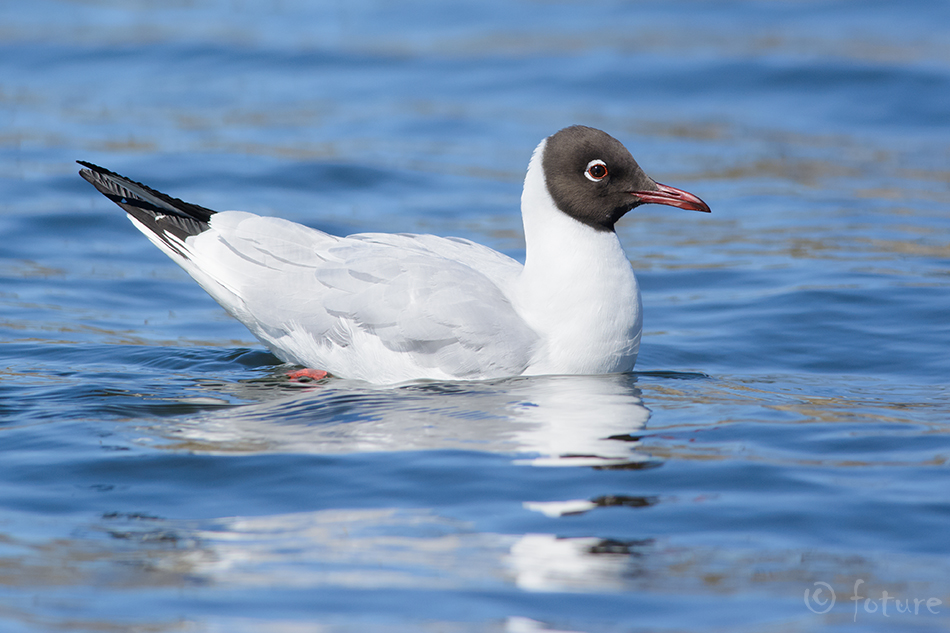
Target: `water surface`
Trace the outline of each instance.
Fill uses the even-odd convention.
[[[25,631],[941,631],[950,626],[950,473],[950,188],[950,14],[945,3],[839,2],[516,2],[441,3],[41,2],[0,9],[0,631]],[[636,373],[615,376],[518,378],[480,383],[421,383],[385,388],[344,380],[291,384],[282,365],[78,176],[76,158],[95,162],[200,205],[275,215],[333,232],[422,232],[467,237],[523,259],[519,183],[539,139],[575,122],[601,127],[627,144],[649,175],[702,196],[714,209],[709,216],[648,205],[627,216],[617,228],[644,289],[645,331]]]

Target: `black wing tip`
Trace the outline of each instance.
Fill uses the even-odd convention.
[[[86,168],[79,170],[79,175],[89,182],[93,184],[96,179],[95,174],[109,174],[110,172],[99,166],[86,161],[77,160],[76,162]]]
[[[208,223],[216,211],[175,198],[93,163],[81,160],[75,161],[86,169],[79,170],[79,175],[89,182],[108,198],[129,212],[128,204],[142,209],[152,207],[153,212],[172,213],[204,224]],[[116,191],[115,186],[121,187],[121,195]],[[129,201],[130,197],[139,202]],[[135,188],[141,189],[136,193]]]
[[[89,180],[88,175],[94,173],[121,179],[124,180],[129,180],[118,174],[100,166],[90,162],[81,160],[76,160],[76,163],[86,168],[79,171],[80,175]]]

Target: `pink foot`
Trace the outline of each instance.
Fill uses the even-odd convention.
[[[291,382],[308,382],[320,380],[327,377],[329,375],[326,371],[307,368],[288,372],[287,375]]]

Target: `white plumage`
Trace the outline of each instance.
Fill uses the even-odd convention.
[[[129,211],[129,218],[148,238],[186,270],[210,295],[283,361],[329,371],[336,376],[378,383],[395,383],[417,379],[480,379],[527,374],[594,374],[629,371],[635,366],[642,326],[640,294],[636,279],[611,222],[608,230],[583,216],[578,220],[554,201],[549,186],[545,156],[548,138],[534,151],[526,176],[522,201],[526,247],[525,265],[487,247],[463,239],[403,234],[359,234],[340,238],[289,221],[235,211],[216,213],[175,200],[98,167],[81,173],[101,191]],[[170,215],[175,224],[163,226]]]

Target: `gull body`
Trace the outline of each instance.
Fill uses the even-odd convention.
[[[649,179],[619,141],[596,129],[573,125],[540,142],[529,162],[521,202],[526,248],[525,264],[469,240],[422,235],[369,233],[338,237],[282,219],[235,211],[217,212],[176,199],[87,162],[79,174],[126,211],[133,224],[199,283],[226,311],[242,323],[281,360],[348,378],[384,384],[420,379],[465,380],[541,374],[598,374],[631,371],[636,363],[642,328],[642,306],[636,277],[613,226],[629,209],[650,202],[709,212],[700,198]]]

